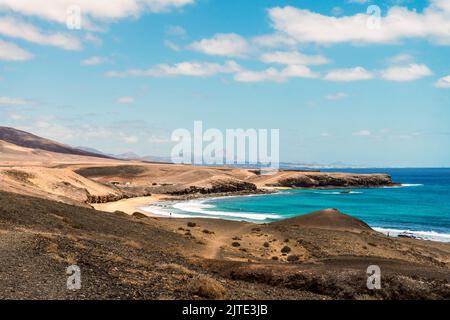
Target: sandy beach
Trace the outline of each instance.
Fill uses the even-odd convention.
[[[95,209],[101,211],[112,212],[121,211],[131,215],[136,212],[139,212],[149,216],[159,216],[151,213],[152,212],[142,210],[141,208],[152,204],[159,201],[163,198],[168,198],[164,195],[151,195],[153,196],[135,197],[137,198],[124,199],[117,201],[105,203],[95,204],[91,204]]]

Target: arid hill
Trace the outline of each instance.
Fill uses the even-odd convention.
[[[344,214],[335,209],[325,209],[322,210],[299,216],[279,221],[273,223],[274,226],[296,226],[304,228],[325,229],[331,228],[334,230],[357,232],[364,232],[373,231],[367,224],[360,220]]]
[[[73,152],[54,142],[14,130],[2,137],[10,141],[0,140],[0,299],[222,299],[362,299],[449,298],[450,244],[387,237],[371,229],[363,222],[333,209],[329,209],[269,224],[259,224],[211,219],[168,219],[148,216],[138,207],[163,199],[186,199],[197,197],[268,192],[282,188],[341,188],[394,186],[389,175],[291,171],[279,171],[267,176],[258,170],[222,167],[206,167],[120,160],[58,152],[54,150]],[[66,267],[77,264],[82,270],[82,290],[74,292],[66,290]],[[366,288],[367,266],[377,264],[382,270],[383,290],[371,291]]]
[[[34,135],[30,133],[13,128],[7,127],[0,127],[0,140],[19,146],[34,149],[49,151],[58,153],[76,155],[81,156],[85,156],[105,158],[112,158],[101,154],[99,154],[81,150],[47,139]]]
[[[251,223],[208,219],[167,219],[151,218],[138,214],[131,216],[120,212],[109,213],[11,193],[0,192],[0,299],[264,299],[425,299],[450,298],[448,282],[450,267],[450,244],[386,237],[367,228],[361,222],[335,211],[304,215],[301,222],[291,219],[282,224],[278,223],[260,225]],[[66,268],[74,264],[80,267],[82,276],[82,288],[78,292],[66,289]],[[366,268],[374,264],[380,266],[382,274],[382,290],[368,290]],[[322,217],[320,228],[310,227],[316,225],[313,219]],[[360,228],[354,231],[355,222]],[[343,230],[342,224],[351,228]],[[335,223],[342,227],[334,228]]]
[[[342,187],[340,188],[374,187],[394,185],[389,175],[380,174],[363,174],[286,171],[281,170],[272,174],[265,174],[259,170],[227,167],[213,167],[141,162],[142,161],[109,159],[99,155],[77,149],[15,129],[0,126],[0,190],[39,197],[87,207],[91,204],[117,201],[123,199],[160,194],[173,196],[194,197],[211,195],[257,193],[281,187],[320,188]]]

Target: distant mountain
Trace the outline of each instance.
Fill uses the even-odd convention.
[[[126,152],[128,153],[125,153],[114,155],[115,158],[126,160],[135,160],[151,162],[157,162],[172,163],[172,162],[170,157],[154,156],[141,156],[135,153],[131,152]]]
[[[173,163],[171,158],[167,156],[168,157],[160,156],[145,156],[141,158],[142,161],[155,162],[169,163]]]
[[[170,163],[172,162],[170,157],[156,156],[140,156],[139,154],[132,152],[128,152],[117,154],[113,154],[105,153],[96,149],[88,147],[82,146],[78,146],[77,149],[85,151],[92,152],[96,153],[122,160],[134,160],[152,162],[157,162]]]
[[[123,153],[115,155],[114,156],[119,159],[128,160],[141,160],[141,156],[135,153],[131,152],[125,152],[127,153]]]
[[[76,146],[75,149],[83,151],[100,155],[109,156],[107,157],[112,157],[112,155],[107,154],[101,151],[94,148],[83,146]]]
[[[37,149],[58,153],[75,155],[96,157],[105,158],[113,158],[101,153],[93,152],[82,150],[51,140],[43,138],[27,132],[12,128],[8,127],[0,127],[0,140],[19,146],[28,148]]]

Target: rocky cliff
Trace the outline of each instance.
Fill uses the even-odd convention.
[[[391,176],[384,174],[346,174],[341,175],[321,173],[310,173],[281,179],[276,183],[272,184],[272,186],[282,187],[303,188],[332,188],[336,187],[341,188],[365,188],[372,187],[393,186],[398,184],[393,183]]]

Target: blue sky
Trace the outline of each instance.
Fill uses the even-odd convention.
[[[69,30],[66,25],[68,7],[75,2],[67,0],[0,0],[0,125],[12,126],[76,146],[88,146],[112,153],[133,151],[142,155],[169,155],[174,144],[170,140],[171,132],[178,128],[192,129],[194,120],[202,120],[205,128],[280,128],[280,160],[325,163],[342,162],[350,164],[376,166],[450,166],[450,0],[418,1],[352,1],[158,0],[77,1],[83,15],[81,30]],[[382,16],[378,19],[373,11],[366,12],[371,5],[376,5]]]

